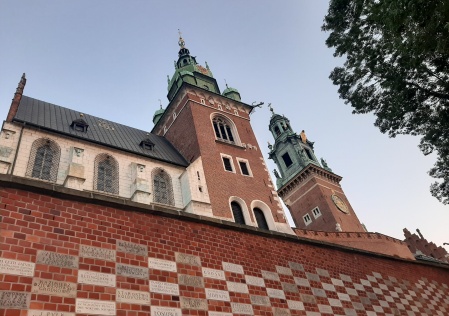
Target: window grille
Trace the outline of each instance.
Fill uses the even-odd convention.
[[[174,197],[172,183],[171,178],[168,173],[161,169],[156,169],[152,172],[153,186],[153,202],[158,203],[169,205],[175,205],[174,201]]]
[[[237,202],[233,201],[232,203],[231,201],[231,207],[234,218],[235,223],[246,225],[245,220],[243,214],[242,208],[241,207]]]
[[[213,125],[216,137],[221,140],[232,143],[236,143],[235,142],[232,130],[231,125],[222,118],[217,116],[213,120]]]
[[[112,194],[119,194],[119,180],[118,163],[112,156],[105,154],[99,154],[95,159],[95,167],[94,188],[95,190],[104,192]]]
[[[60,148],[55,142],[48,139],[38,139],[33,142],[27,169],[26,176],[48,181],[56,182],[59,163],[60,157]]]
[[[262,210],[258,208],[255,208],[253,209],[256,220],[257,223],[259,228],[268,230],[269,228],[264,214]]]

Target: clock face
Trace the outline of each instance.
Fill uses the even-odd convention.
[[[337,207],[340,211],[346,214],[349,214],[349,209],[347,205],[341,198],[334,194],[331,196],[332,200]]]

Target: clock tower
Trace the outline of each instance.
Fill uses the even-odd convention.
[[[274,171],[279,195],[290,210],[294,221],[297,228],[321,231],[365,232],[364,228],[358,219],[347,198],[340,184],[342,177],[332,172],[323,158],[319,162],[314,151],[314,143],[307,138],[304,130],[299,134],[295,133],[290,126],[290,122],[286,117],[275,113],[270,105],[271,115],[269,128],[275,140],[273,145],[269,144],[269,158],[275,162],[279,170]]]

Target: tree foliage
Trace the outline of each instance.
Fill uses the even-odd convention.
[[[438,160],[428,174],[440,180],[431,185],[431,193],[445,204],[449,204],[449,0],[330,0],[329,9],[324,21],[323,30],[330,33],[325,44],[336,49],[333,56],[346,58],[343,67],[335,67],[330,76],[334,84],[339,86],[339,96],[354,108],[353,113],[364,113],[373,112],[376,116],[375,126],[391,137],[401,134],[422,135],[419,147],[425,155],[435,152]]]

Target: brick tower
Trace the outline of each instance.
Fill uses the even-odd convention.
[[[360,232],[365,231],[357,217],[340,185],[341,177],[332,172],[323,159],[319,162],[313,150],[313,142],[308,140],[304,131],[298,134],[293,131],[287,118],[278,114],[270,107],[272,114],[269,126],[275,140],[274,145],[269,145],[269,158],[274,160],[281,174],[274,170],[277,181],[278,193],[291,212],[296,227],[314,230]]]
[[[221,93],[218,85],[208,65],[204,67],[199,64],[186,47],[181,35],[179,41],[180,48],[174,74],[168,81],[168,106],[157,111],[153,118],[154,126],[152,132],[168,139],[190,164],[189,169],[190,178],[197,178],[197,187],[191,190],[183,190],[183,198],[188,204],[186,211],[194,213],[234,221],[238,223],[260,228],[292,233],[291,229],[286,221],[282,207],[269,175],[250,122],[250,115],[255,107],[242,102],[238,90],[228,87]]]

